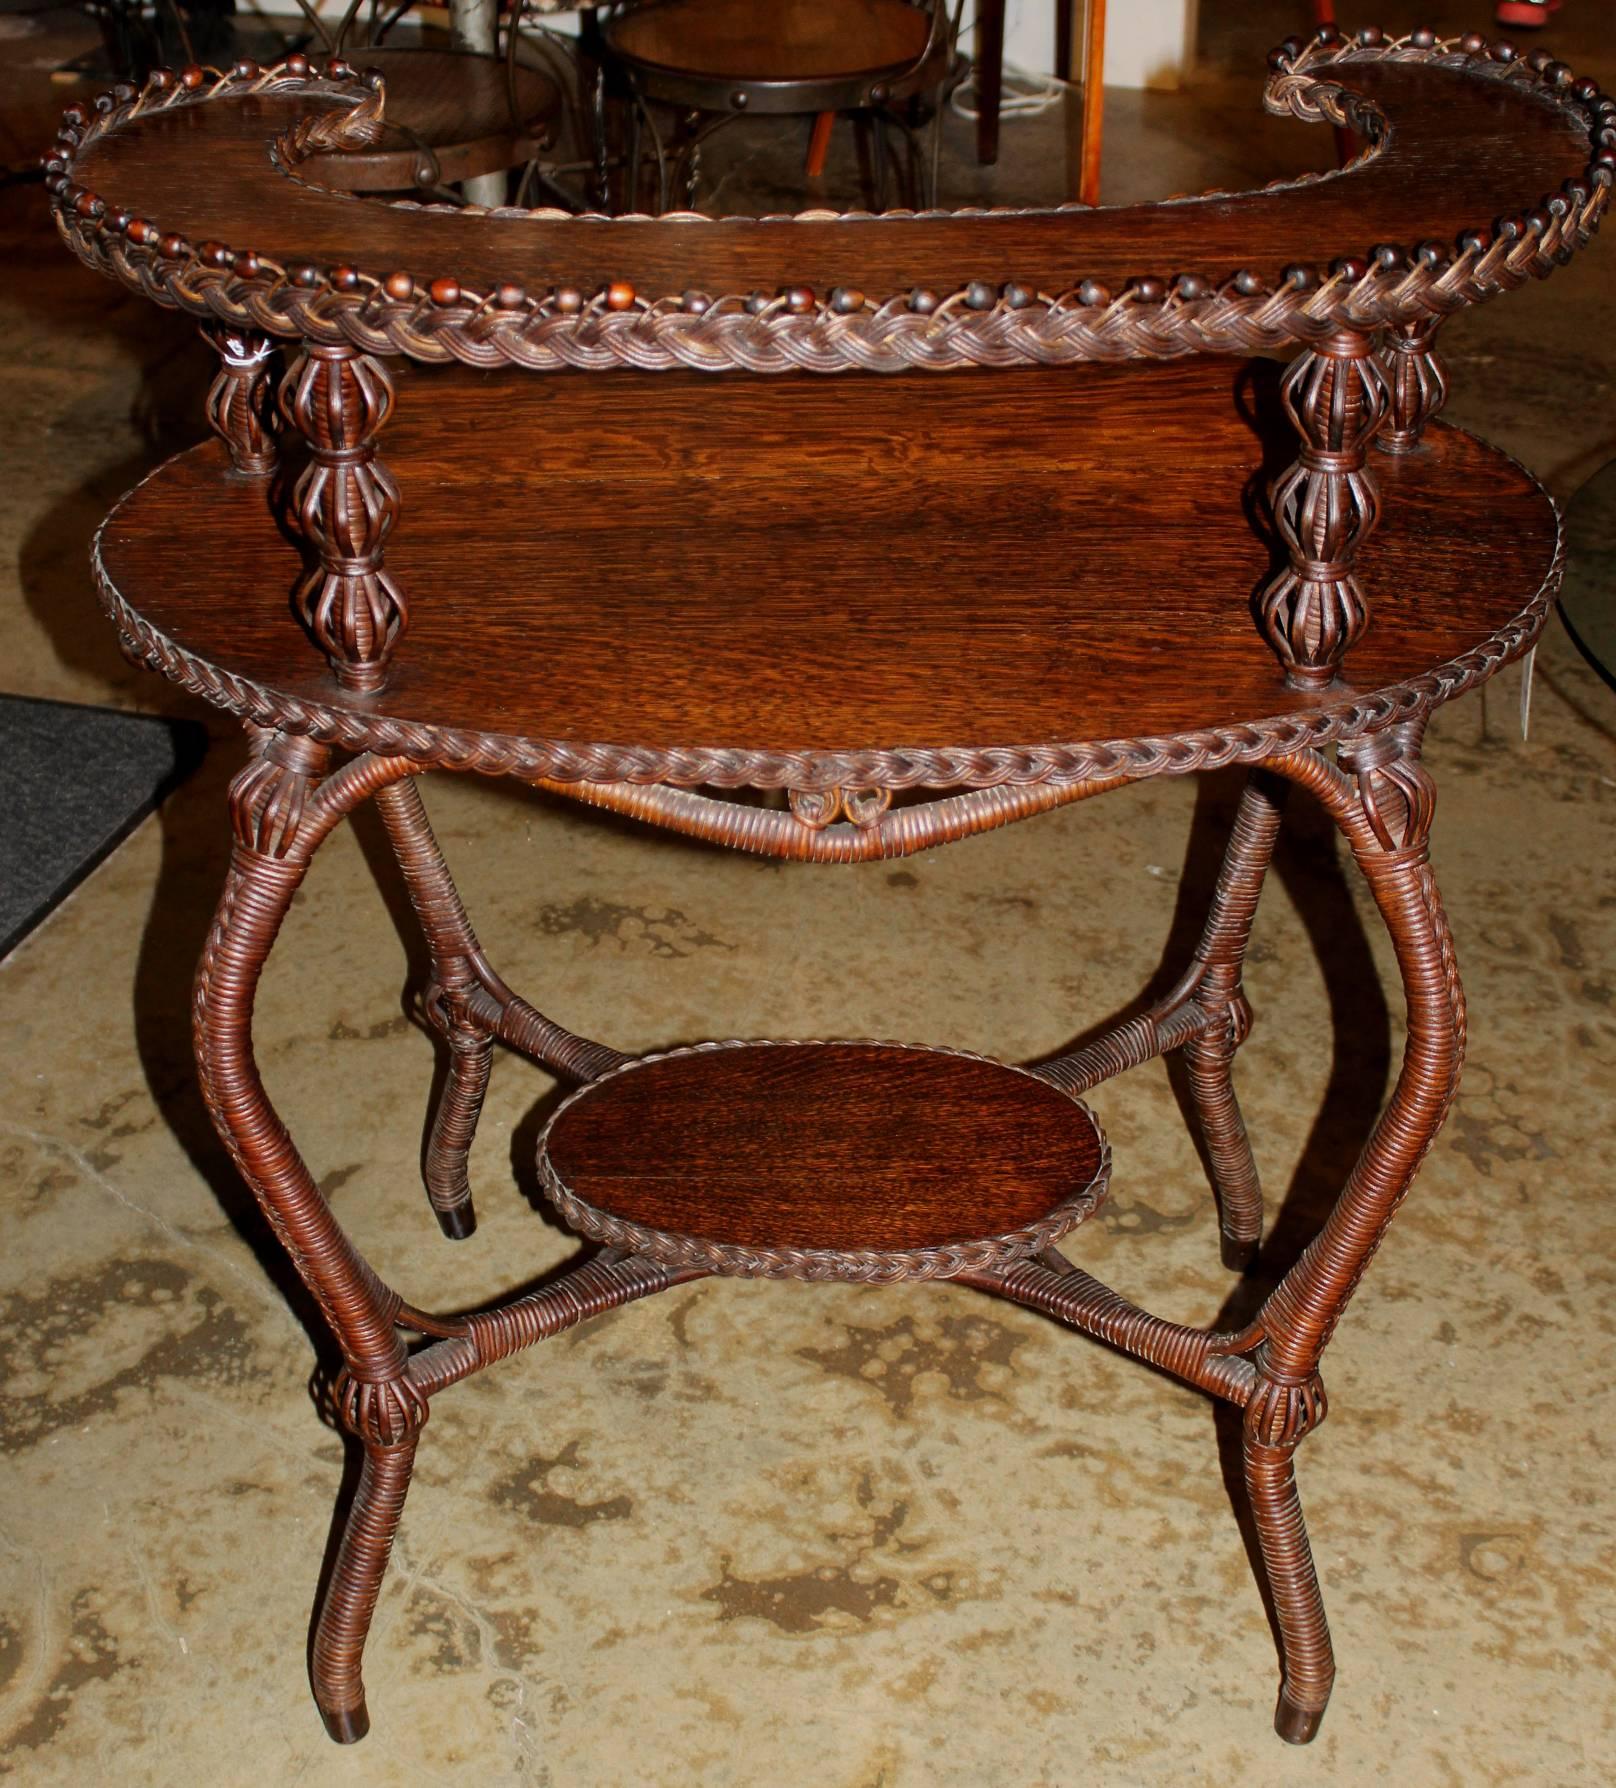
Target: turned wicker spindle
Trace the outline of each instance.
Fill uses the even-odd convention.
[[[386,682],[387,663],[407,624],[407,606],[402,591],[384,566],[384,546],[400,510],[397,486],[376,453],[375,438],[391,413],[395,393],[384,362],[348,346],[309,342],[280,389],[281,412],[308,442],[311,462],[299,478],[294,497],[296,519],[321,560],[298,591],[298,610],[344,688],[370,693]]]
[[[204,326],[201,332],[217,352],[221,365],[207,395],[206,412],[210,428],[226,443],[235,472],[259,476],[273,471],[278,461],[275,389],[278,355],[275,342],[267,335],[220,324]]]
[[[1386,378],[1368,336],[1343,328],[1300,356],[1287,371],[1282,386],[1285,408],[1304,444],[1297,460],[1275,485],[1271,497],[1275,521],[1292,561],[1266,586],[1259,603],[1264,630],[1284,665],[1286,683],[1297,688],[1322,688],[1335,680],[1345,655],[1367,629],[1370,611],[1354,571],[1357,552],[1378,521],[1378,495],[1366,465],[1367,449],[1385,419],[1391,397]]]
[[[1439,317],[1398,326],[1390,331],[1380,357],[1389,384],[1389,412],[1375,444],[1383,452],[1394,454],[1410,453],[1418,447],[1427,425],[1439,414],[1447,402],[1448,388],[1444,364],[1435,351],[1434,342],[1444,320]]]

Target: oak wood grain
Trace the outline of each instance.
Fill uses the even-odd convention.
[[[128,498],[108,521],[101,554],[109,580],[160,631],[210,662],[303,699],[488,733],[570,741],[789,750],[1011,745],[1173,734],[1339,704],[1457,657],[1513,618],[1539,590],[1555,558],[1557,519],[1543,490],[1515,464],[1465,434],[1436,425],[1415,454],[1374,458],[1383,522],[1360,559],[1373,621],[1345,665],[1349,684],[1316,694],[1287,691],[1250,606],[1278,551],[1263,533],[1260,486],[1295,450],[1273,399],[1274,364],[1206,360],[1135,369],[731,381],[679,374],[526,380],[411,368],[378,447],[403,496],[387,564],[409,598],[412,620],[381,696],[344,694],[290,612],[305,559],[276,518],[266,483],[232,477],[217,442],[176,458]]]
[[[1035,1222],[1093,1179],[1101,1162],[1100,1136],[1086,1113],[1049,1085],[998,1064],[947,1052],[863,1044],[810,1044],[713,1049],[649,1060],[590,1088],[560,1113],[548,1132],[549,1165],[568,1189],[592,1206],[654,1230],[680,1232],[739,1247],[894,1250],[935,1247],[998,1236]]]

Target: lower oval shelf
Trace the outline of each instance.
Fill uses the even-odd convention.
[[[1026,1071],[964,1052],[880,1042],[765,1042],[711,1043],[635,1060],[576,1091],[556,1110],[539,1141],[539,1170],[547,1196],[580,1234],[660,1261],[727,1275],[871,1281],[945,1277],[1034,1255],[1096,1212],[1109,1187],[1110,1149],[1092,1114],[1078,1100]]]

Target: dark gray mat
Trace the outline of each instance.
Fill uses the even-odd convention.
[[[207,742],[201,726],[71,704],[0,695],[0,957],[7,953],[84,879],[201,760]]]

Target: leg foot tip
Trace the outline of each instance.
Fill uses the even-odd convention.
[[[1292,1703],[1282,1689],[1279,1699],[1275,1719],[1275,1730],[1280,1738],[1293,1745],[1303,1745],[1312,1741],[1318,1732],[1324,1716],[1324,1708],[1304,1709]]]
[[[370,1726],[369,1716],[365,1705],[362,1701],[357,1707],[346,1709],[319,1709],[329,1735],[336,1743],[345,1745],[355,1743],[367,1736]]]
[[[1259,1239],[1243,1240],[1224,1234],[1221,1239],[1221,1255],[1224,1268],[1234,1272],[1244,1272],[1249,1269],[1258,1254],[1260,1243]]]
[[[476,1229],[476,1215],[469,1201],[464,1205],[448,1210],[438,1210],[436,1214],[443,1233],[450,1240],[463,1240],[472,1236]]]

